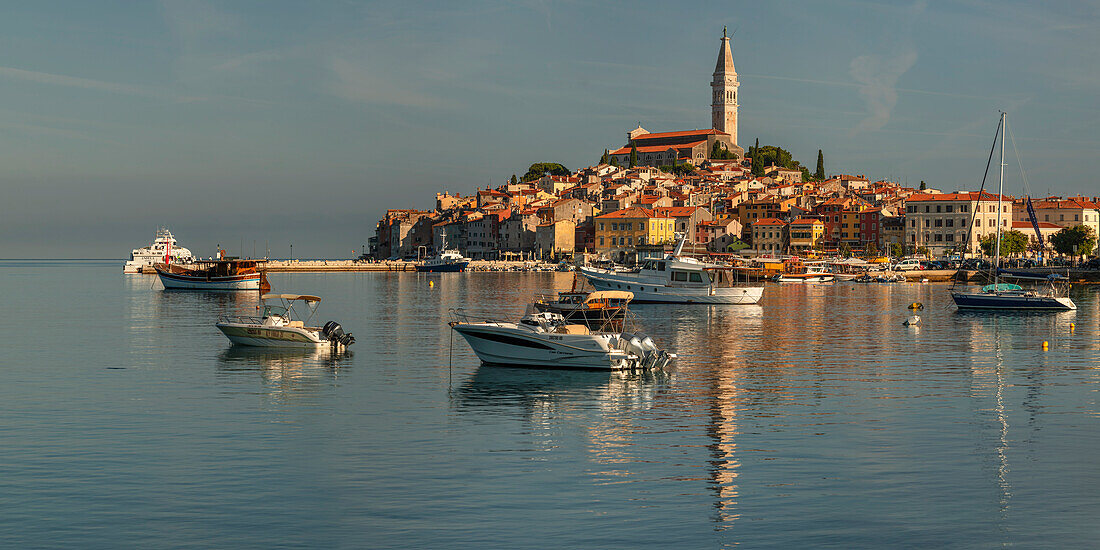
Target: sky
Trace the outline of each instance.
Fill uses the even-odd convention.
[[[619,147],[637,123],[654,132],[710,127],[710,86],[723,26],[728,26],[740,83],[740,144],[781,145],[812,169],[821,148],[828,173],[858,174],[949,191],[978,188],[1001,109],[1007,112],[1019,159],[1008,144],[1005,193],[1023,194],[1023,172],[1034,195],[1100,195],[1094,175],[1100,139],[1100,3],[985,1],[939,2],[787,1],[760,2],[416,1],[243,1],[87,2],[12,2],[0,20],[0,258],[120,258],[151,241],[157,226],[168,225],[182,245],[205,257],[219,244],[233,254],[317,258],[357,256],[387,208],[432,208],[436,191],[469,193],[525,172],[532,162],[560,162],[573,170],[596,163],[603,149]]]

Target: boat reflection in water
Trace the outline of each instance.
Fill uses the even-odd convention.
[[[673,375],[660,370],[643,371],[545,370],[483,364],[452,394],[456,406],[466,408],[519,408],[525,417],[550,407],[567,409],[572,402],[586,409],[594,399],[601,409],[624,409],[629,410],[649,408],[655,395],[663,388],[667,389]]]
[[[243,380],[248,381],[249,393],[255,390],[248,378],[258,373],[265,386],[265,392],[273,395],[289,397],[316,394],[322,387],[330,387],[336,380],[342,368],[349,363],[353,356],[352,352],[333,353],[328,350],[231,346],[218,354],[218,375],[225,381],[239,382]]]

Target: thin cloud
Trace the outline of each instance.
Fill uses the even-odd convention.
[[[136,86],[57,74],[34,71],[8,67],[0,67],[0,77],[44,84],[73,88],[93,90],[130,95],[146,97],[167,98],[181,102],[202,100],[201,97],[184,96],[164,91]]]
[[[889,57],[878,55],[864,55],[854,58],[850,66],[850,73],[853,79],[859,83],[859,94],[866,101],[867,115],[852,132],[854,133],[880,129],[887,124],[898,99],[896,85],[899,78],[913,66],[917,59],[917,54],[913,49],[895,56]]]

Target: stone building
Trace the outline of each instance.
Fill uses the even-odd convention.
[[[945,256],[957,251],[972,253],[980,253],[979,243],[983,237],[997,233],[997,195],[986,192],[960,192],[956,193],[918,193],[910,196],[906,201],[906,245],[912,249],[926,248],[935,256]],[[1012,200],[1006,197],[1001,202],[1000,218],[1003,232],[1009,230],[1013,223]],[[974,225],[967,241],[969,225],[973,216]]]

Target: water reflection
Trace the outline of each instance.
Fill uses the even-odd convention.
[[[672,376],[662,371],[640,372],[609,372],[585,370],[550,370],[481,364],[474,373],[452,393],[452,402],[459,408],[503,409],[507,415],[507,409],[519,409],[524,416],[530,417],[533,411],[574,403],[587,403],[593,399],[601,410],[613,410],[647,408],[651,405],[658,388],[669,383]]]
[[[242,377],[259,375],[264,392],[274,397],[286,398],[317,393],[319,388],[333,385],[352,360],[353,352],[333,353],[327,350],[301,349],[285,349],[239,346],[229,346],[217,356],[217,374],[226,381],[238,381]]]

